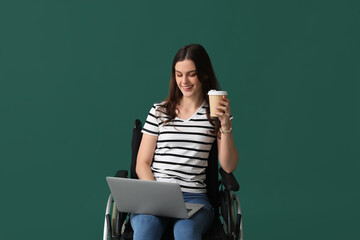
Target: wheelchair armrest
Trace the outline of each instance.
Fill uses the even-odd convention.
[[[127,178],[128,174],[128,171],[126,170],[120,170],[116,172],[115,177],[122,178]]]
[[[220,169],[220,174],[222,178],[222,180],[226,190],[233,191],[235,192],[239,190],[239,185],[234,176],[232,173],[229,173],[225,172],[221,167]]]

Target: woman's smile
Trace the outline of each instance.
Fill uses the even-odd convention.
[[[191,91],[193,86],[194,85],[189,85],[187,86],[182,86],[182,88],[186,91]]]

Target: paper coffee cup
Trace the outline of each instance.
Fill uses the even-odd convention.
[[[215,114],[215,112],[219,111],[215,108],[219,105],[219,101],[221,101],[222,100],[224,95],[227,96],[227,91],[223,91],[211,90],[208,93],[209,98],[210,112],[210,117],[217,117]]]

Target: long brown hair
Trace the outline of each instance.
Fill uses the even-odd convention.
[[[220,86],[219,85],[209,57],[205,49],[199,44],[191,44],[183,47],[179,49],[175,56],[173,60],[169,88],[169,92],[168,96],[163,104],[162,103],[163,110],[169,118],[165,122],[165,124],[175,119],[177,110],[177,106],[180,102],[183,95],[177,85],[175,77],[175,66],[177,62],[187,60],[192,60],[195,64],[197,75],[199,80],[202,84],[202,91],[203,97],[209,107],[209,100],[207,96],[208,91],[213,89],[220,90]],[[217,135],[220,125],[218,118],[210,118],[210,110],[207,106],[206,114],[208,119],[211,124],[215,126],[215,132]]]

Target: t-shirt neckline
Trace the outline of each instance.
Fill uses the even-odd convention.
[[[180,120],[182,120],[180,121],[186,122],[190,121],[193,117],[197,115],[197,113],[201,110],[204,105],[206,101],[204,101],[194,114],[187,119],[182,119],[178,117],[174,118]]]

